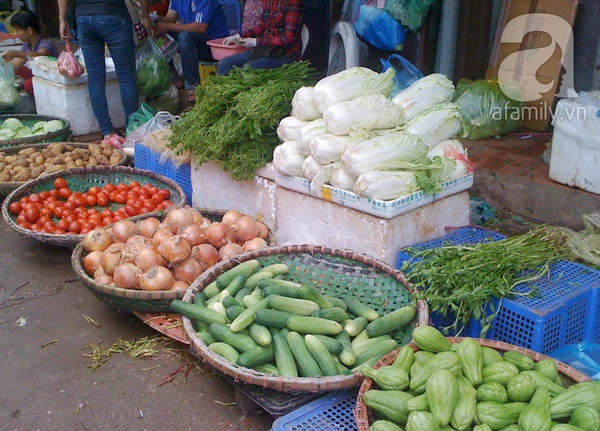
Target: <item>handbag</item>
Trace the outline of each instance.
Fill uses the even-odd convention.
[[[141,45],[141,41],[146,38],[148,34],[147,30],[141,20],[140,20],[136,5],[135,6],[132,0],[124,0],[129,13],[133,26],[133,31],[135,47],[137,48]]]

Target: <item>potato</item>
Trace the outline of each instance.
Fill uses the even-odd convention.
[[[4,162],[5,160],[6,154],[4,153],[0,153],[0,162]]]
[[[73,157],[65,155],[64,160],[64,162],[68,164],[70,162],[74,162],[75,159]]]
[[[13,166],[17,166],[28,167],[29,165],[29,160],[27,159],[19,159],[14,162],[13,161]]]
[[[102,155],[99,155],[95,157],[95,158],[99,166],[100,165],[109,165],[109,160],[106,156]]]
[[[54,157],[54,158],[50,160],[50,163],[54,165],[64,164],[65,162],[64,156],[60,155],[61,156]]]
[[[102,155],[103,155],[108,158],[112,155],[113,151],[113,149],[111,148],[104,148],[106,149],[102,150]]]
[[[16,182],[28,181],[31,177],[31,170],[28,168],[22,168],[21,170],[12,177],[12,180]]]
[[[85,166],[85,162],[81,159],[77,159],[76,161],[75,159],[75,163],[77,167],[83,167]]]
[[[53,143],[49,145],[48,145],[47,149],[53,154],[56,156],[58,156],[64,153],[66,149],[66,147],[65,143],[59,142],[55,143]]]
[[[0,172],[4,170],[7,165],[5,162],[1,161],[0,162]]]
[[[78,148],[75,148],[71,153],[71,157],[75,160],[81,159],[83,155],[83,153],[82,149]]]
[[[6,173],[2,172],[4,173],[0,173],[0,182],[9,182],[11,181],[11,177],[10,174]]]
[[[109,161],[110,165],[116,165],[120,162],[121,162],[123,156],[122,155],[120,152],[114,151],[110,157]]]
[[[68,144],[68,143],[64,146],[66,147],[66,151],[72,152],[75,148],[72,144]]]
[[[65,165],[52,165],[44,170],[46,171],[44,172],[49,173],[58,172],[63,170],[65,169]]]
[[[33,179],[38,178],[43,172],[44,174],[44,168],[40,166],[38,166],[31,169],[31,178]]]
[[[89,144],[89,149],[91,153],[97,152],[101,152],[101,149],[99,144],[95,144],[91,143],[93,144]]]
[[[29,148],[22,149],[17,153],[20,155],[24,155],[27,157],[31,155],[31,154],[35,152],[35,148],[31,148],[31,147]]]
[[[18,157],[13,155],[9,155],[5,157],[5,162],[8,163],[12,163],[19,159],[18,158]]]
[[[66,163],[66,168],[68,169],[72,169],[77,167],[76,163],[74,162],[76,161],[70,161]]]
[[[87,166],[98,166],[98,163],[96,159],[92,157],[87,161]]]
[[[39,165],[43,165],[45,161],[45,159],[42,155],[39,155],[35,158],[34,162],[38,164]]]

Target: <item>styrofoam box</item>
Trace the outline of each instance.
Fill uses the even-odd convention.
[[[553,124],[554,128],[552,143],[552,149],[549,173],[550,178],[560,183],[577,187],[593,193],[600,194],[600,104],[596,106],[579,103],[579,98],[568,98],[560,100],[557,104],[556,112]],[[600,92],[588,92],[594,97],[600,96]]]
[[[389,201],[378,200],[362,197],[350,191],[340,189],[325,185],[319,190],[314,189],[306,178],[287,176],[275,173],[275,183],[288,189],[313,196],[334,203],[379,217],[389,219],[408,212],[446,197],[468,189],[473,185],[475,175],[471,173],[442,183],[442,191],[438,193],[426,194],[421,190],[405,196]]]
[[[65,86],[65,85],[34,76],[33,81],[37,114],[58,115],[69,120],[74,136],[100,132],[99,126],[91,106],[87,83]],[[120,96],[119,82],[115,79],[106,81],[106,92],[109,114],[115,128],[125,127],[125,118]]]
[[[87,71],[78,77],[74,78],[65,77],[58,72],[58,70],[54,71],[49,71],[36,66],[34,62],[31,68],[33,76],[57,83],[67,86],[88,83],[88,78]],[[117,79],[116,72],[112,58],[105,58],[106,70],[106,80],[108,81]]]

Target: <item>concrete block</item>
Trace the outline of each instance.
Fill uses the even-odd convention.
[[[216,163],[205,163],[198,167],[192,162],[191,178],[192,184],[192,205],[197,208],[234,209],[256,217],[258,212],[264,216],[264,221],[273,231],[276,225],[276,212],[275,191],[277,187],[273,180],[274,172],[270,164],[258,170],[253,179],[240,181],[234,179]]]
[[[341,249],[345,248],[373,256],[395,267],[399,250],[405,246],[439,237],[445,234],[445,228],[469,225],[469,194],[465,191],[445,198],[390,219],[384,219],[314,197],[279,187],[275,193],[277,223],[275,233],[279,245],[296,244],[312,244],[329,246]]]

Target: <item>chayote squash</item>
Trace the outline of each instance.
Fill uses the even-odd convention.
[[[416,375],[423,369],[425,365],[425,361],[416,361],[411,365],[409,375],[410,379],[411,379]]]
[[[552,426],[551,431],[582,431],[582,429],[578,427],[568,424],[556,424]]]
[[[569,387],[562,393],[556,396],[551,400],[550,407],[551,415],[553,420],[569,418],[577,407],[587,406],[600,411],[600,382],[594,381],[577,383]]]
[[[568,423],[571,425],[576,426],[580,428],[585,431],[596,431],[600,430],[600,410],[587,406],[582,406],[574,409],[572,414]]]
[[[409,377],[407,373],[398,367],[388,366],[383,366],[375,370],[370,364],[366,363],[360,366],[360,371],[365,377],[370,378],[382,389],[387,390],[396,390],[401,391],[408,387]]]
[[[478,402],[487,401],[491,401],[499,403],[506,403],[508,400],[508,394],[507,390],[504,386],[499,383],[495,382],[491,382],[487,383],[484,383],[479,386],[476,391],[476,398]],[[524,401],[522,400],[513,400],[516,401]],[[529,402],[529,399],[525,400]],[[535,392],[535,385],[534,390]]]
[[[440,431],[440,426],[434,416],[429,412],[418,411],[414,411],[409,414],[405,429],[407,431]]]
[[[414,397],[408,393],[403,391],[383,390],[377,390],[371,389],[363,394],[363,403],[374,410],[379,418],[393,421],[394,423],[401,424],[405,424],[407,420],[409,413],[406,407],[406,403]]]
[[[433,358],[426,362],[422,369],[417,372],[410,380],[409,388],[416,393],[421,393],[425,391],[425,385],[431,375],[436,371],[440,369],[446,369],[451,371],[455,375],[461,370],[460,357],[454,352],[447,351],[436,354]]]
[[[471,425],[475,419],[477,402],[476,397],[476,390],[472,387],[466,387],[461,385],[458,401],[452,413],[452,417],[450,423],[454,429],[461,431],[467,430]]]
[[[512,424],[508,426],[501,429],[500,431],[525,431],[517,424]]]
[[[426,393],[423,393],[412,398],[406,403],[406,407],[409,412],[416,411],[429,411],[429,405]]]
[[[425,325],[427,326],[418,326],[414,328],[412,335],[413,340],[419,349],[422,350],[437,353],[451,350],[452,344],[436,327]]]
[[[499,430],[509,425],[518,423],[518,419],[521,412],[527,404],[521,402],[517,402],[502,404],[488,401],[477,403],[476,414],[479,423],[489,425],[492,430]]]
[[[403,429],[398,425],[393,422],[385,420],[377,420],[371,424],[370,427],[370,431],[403,431]]]
[[[474,426],[472,431],[493,431],[491,427],[489,425],[485,424],[480,424],[475,426]]]
[[[535,365],[533,369],[543,375],[549,380],[555,383],[559,377],[558,372],[555,361],[549,358],[545,359],[539,361],[535,363]]]
[[[428,379],[425,386],[425,392],[429,406],[429,410],[437,420],[440,425],[445,425],[449,423],[452,418],[452,414],[459,399],[460,394],[457,380],[454,374],[447,369],[442,368],[435,371]]]
[[[505,352],[503,356],[503,360],[512,364],[516,366],[520,371],[531,370],[535,367],[535,361],[530,357],[522,353],[517,351],[510,350]]]
[[[399,368],[403,370],[408,376],[410,373],[410,369],[414,360],[415,351],[408,345],[403,345],[399,350],[396,358],[392,364],[393,367]]]
[[[458,344],[456,353],[460,356],[463,375],[475,386],[482,384],[483,356],[483,350],[481,344],[471,338],[467,337]]]
[[[499,383],[503,385],[507,385],[508,381],[513,377],[520,373],[517,367],[507,362],[494,362],[484,367],[482,371],[483,383],[494,382]]]
[[[413,362],[422,362],[424,363],[431,359],[435,356],[435,353],[427,351],[421,350],[414,352],[414,358]]]
[[[551,396],[555,396],[560,394],[564,392],[565,388],[556,384],[552,381],[548,380],[548,379],[538,372],[533,370],[527,370],[520,373],[532,377],[536,383],[538,387],[545,387],[549,392]]]
[[[484,367],[494,362],[503,362],[503,358],[501,354],[496,350],[490,347],[486,346],[482,346],[483,355],[484,359]]]
[[[538,387],[535,381],[532,377],[522,373],[519,374],[511,378],[507,384],[506,389],[509,400],[516,402],[529,402]]]
[[[518,419],[518,423],[521,428],[527,431],[550,431],[552,419],[550,415],[550,395],[548,391],[545,387],[539,387],[534,394],[530,402],[522,411]]]

